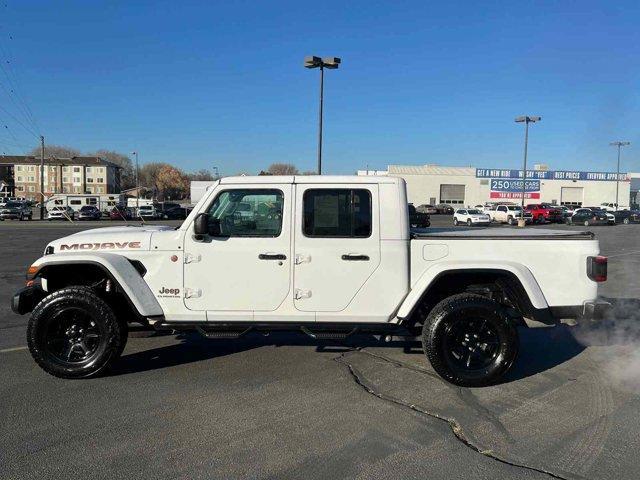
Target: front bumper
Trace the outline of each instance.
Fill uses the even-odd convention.
[[[20,218],[20,213],[16,212],[13,212],[9,213],[0,213],[0,218],[7,219],[16,219]]]
[[[11,307],[16,314],[22,315],[31,312],[40,301],[46,296],[46,292],[38,285],[34,285],[25,287],[16,292],[12,298]]]

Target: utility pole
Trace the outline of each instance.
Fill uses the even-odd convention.
[[[40,190],[41,194],[40,215],[40,220],[44,220],[44,215],[45,209],[44,202],[45,204],[44,185],[44,163],[45,149],[44,136],[40,135],[41,145],[41,152],[40,175]]]
[[[609,143],[612,146],[617,146],[617,159],[616,182],[616,186],[615,207],[615,211],[619,210],[618,209],[619,199],[619,185],[620,165],[621,147],[630,145],[630,142],[626,141],[618,141]]]

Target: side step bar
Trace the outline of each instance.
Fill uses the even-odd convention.
[[[339,331],[337,330],[333,331],[329,330],[321,331],[317,331],[313,332],[312,330],[305,326],[301,326],[300,329],[302,332],[314,339],[323,340],[343,340],[359,331],[358,327],[355,327],[348,331]]]
[[[242,330],[235,330],[224,328],[223,329],[217,328],[212,328],[205,326],[197,326],[196,329],[201,335],[207,338],[216,339],[235,339],[239,338],[243,336],[252,330],[252,327],[248,327]]]
[[[301,332],[314,339],[321,340],[342,340],[356,334],[365,334],[401,336],[415,336],[406,327],[396,324],[332,323],[318,323],[314,322],[296,323],[281,322],[263,323],[241,322],[164,322],[160,320],[155,322],[149,322],[155,330],[195,330],[205,337],[213,339],[234,339],[242,337],[250,332],[254,332],[266,335],[277,332]]]

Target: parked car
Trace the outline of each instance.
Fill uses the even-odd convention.
[[[466,224],[467,226],[480,225],[488,226],[491,222],[491,217],[484,213],[479,210],[473,209],[466,209],[462,208],[455,211],[453,215],[453,223],[455,227],[462,224]]]
[[[0,218],[7,219],[30,220],[32,219],[32,211],[31,207],[24,202],[14,201],[7,201],[4,207],[0,208]]]
[[[436,214],[438,213],[436,207],[432,205],[428,204],[423,204],[416,207],[417,211],[421,213],[426,213],[432,215],[432,214]]]
[[[109,218],[112,220],[129,220],[133,219],[134,215],[132,209],[126,207],[120,206],[115,206],[109,213]]]
[[[514,225],[517,224],[519,218],[523,216],[521,206],[511,205],[499,205],[495,206],[495,209],[485,212],[490,216],[491,220],[500,223],[506,223],[510,225]],[[531,213],[525,210],[524,215],[525,223],[528,224],[532,223],[533,217]]]
[[[47,220],[51,221],[52,220],[69,220],[67,219],[73,220],[75,219],[76,213],[71,207],[67,206],[56,206],[47,212]]]
[[[442,214],[451,215],[453,214],[455,209],[450,205],[442,203],[435,206],[436,212],[438,214]]]
[[[608,212],[612,212],[612,213],[619,210],[628,210],[629,208],[628,206],[620,205],[616,203],[609,203],[605,202],[600,204],[599,208]]]
[[[540,204],[526,204],[525,211],[531,212],[534,223],[555,222],[562,222],[564,219],[562,211],[555,205],[542,203]]]
[[[564,219],[565,219],[572,216],[576,207],[572,208],[566,205],[561,205],[556,207],[561,211],[563,218]]]
[[[147,220],[153,220],[158,218],[158,212],[154,205],[141,205],[138,210],[138,217]]]
[[[606,225],[609,221],[605,212],[601,210],[593,210],[589,208],[577,208],[571,216],[566,218],[565,221],[568,225],[582,225],[586,226],[597,225]]]
[[[591,206],[589,207],[585,207],[583,208],[588,208],[592,210],[593,211],[598,211],[604,213],[607,217],[609,226],[610,225],[614,225],[616,224],[616,220],[615,216],[612,212],[604,210],[602,207],[598,206]]]
[[[413,204],[408,204],[409,219],[409,223],[411,228],[426,228],[430,226],[430,215],[422,212],[418,212]]]
[[[97,207],[85,205],[81,207],[80,211],[78,213],[78,220],[101,220],[102,215],[101,211]]]
[[[631,210],[619,210],[617,211],[611,212],[615,219],[615,223],[628,224],[637,221],[637,215],[632,214]]]
[[[172,220],[185,220],[188,215],[187,209],[179,206],[165,210],[162,214],[162,218]]]

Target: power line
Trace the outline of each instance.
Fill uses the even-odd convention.
[[[37,137],[41,136],[37,133],[41,130],[39,125],[25,97],[17,87],[19,83],[16,72],[13,66],[12,62],[14,58],[12,54],[9,42],[4,43],[5,38],[13,40],[12,35],[7,32],[0,36],[0,54],[5,57],[5,61],[0,60],[0,68],[8,82],[9,88],[3,87],[20,112],[24,116],[26,123],[30,123],[31,133]],[[8,6],[5,4],[5,8]]]

